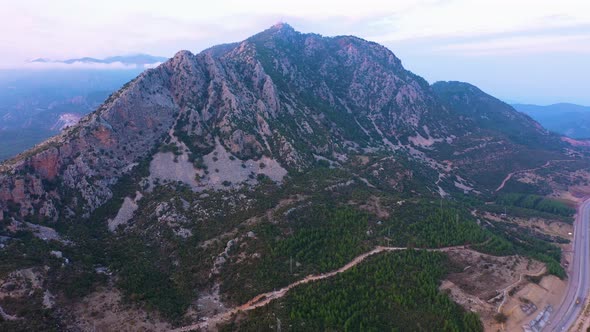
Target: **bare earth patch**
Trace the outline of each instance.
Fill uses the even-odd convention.
[[[472,250],[458,249],[447,252],[452,263],[463,271],[452,273],[441,284],[440,289],[448,293],[451,298],[467,310],[479,313],[486,331],[493,331],[502,330],[502,326],[496,322],[494,317],[498,312],[498,307],[502,306],[504,312],[512,296],[513,289],[518,289],[530,283],[525,276],[538,274],[546,271],[543,263],[520,256],[513,256],[499,257],[483,254]]]
[[[256,175],[263,174],[267,176],[275,182],[280,182],[287,173],[287,172],[277,161],[264,156],[260,160],[256,161],[250,159],[242,161],[231,155],[217,140],[215,150],[207,155],[203,156],[203,161],[207,168],[209,174],[205,175],[201,180],[201,184],[211,188],[222,189],[224,181],[227,185],[246,183],[253,184],[257,184]]]
[[[388,210],[382,206],[380,197],[375,196],[371,196],[366,200],[365,204],[359,206],[360,209],[367,211],[374,214],[379,218],[380,218],[384,219],[389,218],[390,214]]]
[[[518,291],[508,298],[504,306],[503,313],[509,317],[504,327],[506,331],[518,331],[548,305],[552,305],[555,308],[560,304],[566,289],[567,283],[552,275],[543,276],[539,284],[528,282],[520,287],[518,287]],[[529,303],[533,303],[537,309],[527,314],[521,306]]]
[[[571,330],[569,331],[576,332],[582,332],[589,331],[590,329],[590,297],[588,297],[584,303],[584,309],[581,314],[576,320],[572,326]]]
[[[573,225],[568,223],[553,219],[535,218],[502,217],[496,214],[486,213],[483,218],[499,222],[510,222],[515,223],[522,227],[527,228],[551,236],[555,236],[570,240],[570,242],[573,238],[572,236],[573,230]]]
[[[108,220],[108,227],[111,232],[115,231],[120,225],[128,224],[128,221],[132,219],[134,213],[138,208],[138,201],[143,197],[140,192],[136,192],[135,198],[125,197],[124,201],[115,218]]]
[[[195,191],[201,191],[210,189],[219,190],[231,189],[245,184],[254,185],[258,183],[257,175],[262,174],[276,182],[281,182],[288,172],[275,160],[264,156],[257,160],[241,160],[232,155],[217,140],[215,150],[203,157],[203,163],[206,169],[197,169],[190,160],[185,150],[181,155],[175,155],[170,152],[155,154],[150,164],[150,175],[149,179],[151,183],[164,180],[176,182],[177,181],[187,184]]]
[[[191,162],[188,160],[188,156],[186,153],[176,157],[173,153],[169,152],[164,153],[160,152],[154,155],[150,165],[150,179],[153,184],[156,179],[182,182],[194,189],[198,187],[198,183],[196,179],[198,173]]]
[[[72,315],[74,319],[73,325],[84,331],[157,331],[167,331],[171,330],[171,325],[162,321],[154,314],[149,314],[143,310],[123,304],[120,291],[109,289],[101,289],[85,297],[85,298],[72,308]]]

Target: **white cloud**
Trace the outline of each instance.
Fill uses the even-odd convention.
[[[125,64],[120,62],[106,63],[73,62],[69,64],[61,62],[26,62],[18,65],[11,65],[6,67],[13,68],[39,70],[53,70],[57,69],[66,70],[78,70],[82,69],[99,70],[122,70],[127,69],[150,68],[157,66],[159,63],[144,66],[140,66],[133,64]]]
[[[145,69],[155,68],[156,67],[162,64],[162,62],[155,62],[157,63],[148,64],[144,64],[143,67]]]
[[[522,0],[517,1],[509,0],[482,1],[466,0],[456,0],[452,1],[442,1],[437,4],[416,6],[409,10],[386,17],[380,21],[383,31],[374,35],[370,38],[379,41],[391,41],[418,38],[447,37],[461,37],[542,29],[577,26],[590,23],[590,2],[583,0],[572,1]]]
[[[543,53],[577,53],[590,54],[590,34],[566,35],[549,34],[537,36],[527,36],[500,38],[495,38],[482,41],[459,43],[452,43],[444,46],[438,47],[438,51],[460,55],[478,56],[483,55],[501,55],[520,54]]]
[[[171,56],[177,49],[189,49],[196,51],[212,44],[241,40],[279,20],[296,21],[295,27],[304,31],[311,27],[317,32],[327,34],[353,34],[380,42],[412,40],[418,38],[442,38],[475,36],[522,31],[590,25],[590,3],[586,0],[400,0],[366,0],[360,1],[332,0],[321,1],[313,0],[253,0],[249,1],[237,0],[195,1],[189,0],[163,1],[159,0],[95,1],[63,0],[57,1],[25,0],[6,3],[0,12],[0,43],[0,58],[14,62],[37,56],[56,58],[90,56],[103,56],[133,52],[143,52]]]

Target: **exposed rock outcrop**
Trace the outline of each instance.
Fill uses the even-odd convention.
[[[441,152],[456,144],[461,147],[479,146],[483,139],[496,142],[493,159],[512,158],[506,147],[541,140],[556,151],[564,143],[539,127],[536,122],[471,86],[452,83],[437,83],[433,88],[422,78],[404,69],[399,59],[386,47],[351,36],[325,37],[315,34],[303,34],[282,23],[239,43],[214,47],[195,55],[187,51],[181,51],[157,68],[148,70],[116,92],[97,110],[59,135],[3,164],[0,175],[0,211],[19,218],[33,216],[53,221],[87,215],[113,197],[112,188],[140,164],[154,158],[150,170],[153,178],[184,182],[195,190],[218,189],[255,182],[245,177],[262,173],[278,182],[289,172],[301,172],[315,164],[318,156],[331,160],[366,151],[396,151],[422,163],[435,174],[445,174],[472,162],[474,153],[455,155],[452,168]],[[223,166],[204,170],[200,162],[220,146],[234,158]],[[484,112],[488,118],[527,129],[518,135],[510,135],[509,127],[493,128],[477,114]],[[170,143],[178,149],[178,154],[157,152],[157,147]],[[269,165],[267,171],[252,168],[256,163]],[[245,164],[244,171],[228,166]],[[438,182],[431,190],[440,191]],[[479,108],[470,107],[477,102]]]

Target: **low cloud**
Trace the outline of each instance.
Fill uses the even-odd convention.
[[[162,62],[158,62],[150,64],[125,64],[121,62],[104,63],[90,62],[82,62],[82,61],[70,63],[47,61],[49,62],[26,62],[17,67],[21,69],[40,70],[65,70],[69,69],[74,70],[125,70],[156,68]],[[10,65],[10,69],[16,66]]]
[[[531,54],[532,53],[567,53],[590,54],[590,34],[581,34],[577,35],[549,35],[527,36],[497,38],[468,42],[453,43],[438,47],[437,51],[444,53],[450,53],[458,55],[474,56],[489,55]]]
[[[163,63],[161,62],[157,62],[155,63],[149,64],[145,64],[144,63],[143,68],[148,69],[157,67]]]

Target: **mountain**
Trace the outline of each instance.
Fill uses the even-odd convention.
[[[445,253],[410,249],[469,246],[483,253],[509,257],[528,256],[552,274],[564,278],[559,244],[567,240],[501,220],[498,192],[523,196],[510,200],[516,215],[543,218],[566,224],[573,212],[561,202],[535,195],[558,194],[581,182],[589,163],[586,149],[570,145],[527,116],[469,84],[456,82],[429,83],[403,67],[401,61],[386,47],[351,36],[326,37],[298,32],[286,24],[278,24],[241,42],[213,47],[196,55],[184,50],[159,66],[145,71],[107,98],[100,107],[54,137],[0,164],[0,217],[3,248],[0,252],[0,304],[5,328],[31,330],[53,327],[81,330],[92,328],[165,330],[186,324],[194,328],[215,329],[217,321],[228,330],[270,330],[277,324],[289,329],[429,329],[482,330],[480,318],[438,291],[438,284],[451,273],[467,270],[465,261],[452,263]],[[266,294],[315,274],[327,278],[351,261],[359,263],[378,245],[411,250],[386,253],[330,280],[294,288],[294,293]],[[487,325],[495,312],[479,314]],[[407,313],[391,321],[390,310]],[[534,204],[524,205],[525,197],[534,198]],[[255,303],[277,298],[267,306]],[[325,299],[317,298],[322,294],[335,294]],[[390,290],[384,294],[376,284]]]
[[[45,58],[39,58],[31,60],[30,63],[37,64],[48,64],[52,63],[63,64],[110,64],[119,63],[125,65],[131,65],[141,67],[148,65],[154,65],[165,61],[169,58],[159,56],[155,56],[147,54],[133,54],[135,55],[119,56],[113,56],[100,59],[89,57],[77,58],[62,60],[53,60]]]
[[[432,87],[442,103],[459,114],[459,121],[467,126],[470,132],[457,137],[449,144],[441,144],[438,148],[438,157],[448,160],[477,184],[493,189],[495,184],[500,183],[505,176],[512,171],[522,169],[529,169],[542,164],[548,160],[562,159],[564,150],[567,146],[563,144],[559,136],[548,131],[530,117],[518,112],[509,105],[493,97],[486,94],[476,87],[466,83],[454,82],[436,82]]]
[[[555,132],[572,138],[581,139],[590,137],[590,107],[573,104],[562,103],[544,106],[526,104],[513,104],[512,106],[519,111],[529,115],[548,129]]]

